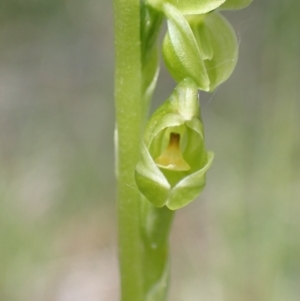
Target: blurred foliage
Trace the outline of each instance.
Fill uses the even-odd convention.
[[[115,238],[113,147],[113,43],[112,10],[110,1],[80,1],[2,0],[0,6],[0,261],[0,300],[10,301],[43,300],[117,300],[117,282],[115,256],[116,243]],[[300,5],[298,0],[280,1],[255,1],[246,10],[225,14],[235,26],[239,39],[240,55],[237,67],[230,79],[212,94],[200,94],[208,148],[215,152],[215,161],[208,176],[206,189],[200,199],[177,214],[172,238],[173,258],[173,279],[170,300],[248,301],[299,301],[300,265],[300,151],[299,52]],[[170,93],[174,84],[163,69],[155,96],[156,105]]]
[[[7,20],[26,16],[30,18],[36,18],[37,16],[42,17],[48,16],[56,12],[63,7],[66,3],[66,1],[56,0],[47,0],[43,1],[39,0],[28,0],[24,1],[16,0],[2,0],[0,5],[1,9],[1,15]]]

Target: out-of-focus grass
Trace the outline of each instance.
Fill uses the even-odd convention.
[[[13,301],[118,300],[116,265],[113,152],[113,47],[112,10],[110,1],[31,1],[21,2],[5,0],[1,2],[0,58],[0,300]],[[236,71],[229,80],[212,95],[201,94],[202,112],[205,124],[207,144],[217,155],[208,176],[207,187],[199,200],[177,213],[172,237],[172,266],[173,276],[170,300],[209,301],[299,301],[300,265],[300,184],[300,103],[299,99],[300,41],[298,34],[300,23],[297,12],[300,8],[297,0],[283,1],[256,1],[247,9],[227,14],[240,36],[240,57]],[[163,70],[154,101],[159,104],[174,86]]]
[[[1,5],[0,54],[0,199],[0,300],[68,300],[68,290],[80,296],[84,290],[89,291],[90,296],[113,296],[117,291],[117,276],[111,284],[100,275],[104,272],[108,275],[116,272],[115,253],[110,254],[115,246],[113,146],[113,49],[112,14],[109,1],[46,1],[28,1],[24,4],[17,1],[2,1]],[[103,283],[87,289],[87,284],[97,280]],[[78,275],[79,280],[71,280],[71,274]],[[93,265],[98,268],[97,277],[92,269]],[[94,262],[88,270],[85,265],[90,266],[91,257]],[[85,271],[84,277],[78,272]],[[107,252],[109,256],[103,257]],[[109,267],[112,271],[107,273]]]

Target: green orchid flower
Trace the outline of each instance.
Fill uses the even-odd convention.
[[[167,101],[155,112],[148,122],[141,148],[141,159],[136,168],[135,177],[137,185],[142,194],[156,207],[161,207],[166,206],[173,211],[186,205],[195,199],[203,189],[205,185],[205,178],[206,172],[212,164],[213,157],[213,153],[205,151],[203,125],[200,116],[200,108],[198,100],[198,90],[197,85],[191,78],[187,78],[178,84],[174,91]]]
[[[236,36],[231,26],[226,19],[216,12],[203,15],[192,15],[185,16],[173,5],[166,3],[164,6],[164,12],[168,20],[168,31],[165,37],[163,45],[163,53],[165,62],[168,69],[175,80],[179,82],[187,77],[191,77],[197,84],[199,89],[206,91],[212,91],[229,77],[233,71],[237,62],[238,52],[238,44]]]

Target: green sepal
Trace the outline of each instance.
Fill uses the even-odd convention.
[[[194,16],[188,20],[197,42],[197,44],[203,54],[205,67],[210,81],[210,85],[209,90],[212,91],[219,85],[228,79],[232,73],[236,65],[238,56],[238,43],[235,32],[230,24],[223,16],[216,12],[214,12],[205,16],[203,20],[200,16]]]
[[[192,201],[201,193],[205,186],[206,182],[206,178],[205,176],[207,171],[210,167],[212,163],[214,156],[213,152],[208,152],[205,165],[201,169],[194,173],[186,177],[179,182],[170,192],[168,200],[166,206],[172,210],[176,210],[182,207],[187,205],[188,203]]]
[[[254,0],[227,0],[218,8],[223,9],[230,10],[241,9],[246,7]]]
[[[147,148],[143,142],[141,148],[141,159],[136,168],[135,175],[136,182],[139,189],[148,200],[151,200],[152,204],[157,207],[162,207],[165,205],[170,189],[170,185],[162,173],[153,160]]]
[[[209,91],[209,80],[203,59],[196,40],[192,31],[187,21],[181,12],[177,8],[167,2],[164,6],[164,12],[168,20],[168,30],[163,43],[163,54],[166,65],[169,71],[176,81],[178,82],[187,77],[191,77],[197,84],[199,88],[205,91]]]
[[[211,165],[213,157],[212,153],[206,151],[204,141],[203,125],[200,116],[200,111],[198,99],[198,91],[196,83],[191,78],[187,78],[178,84],[174,91],[167,101],[153,114],[148,123],[143,139],[141,150],[141,158],[136,168],[135,177],[137,185],[142,194],[156,207],[166,206],[172,210],[179,209],[194,200],[201,192],[205,185],[205,174]],[[187,169],[173,169],[169,165],[161,166],[157,163],[157,159],[167,152],[171,138],[174,133],[181,139],[178,143],[176,151],[182,156],[182,161],[190,167]],[[176,161],[176,164],[181,164],[181,161]]]
[[[167,0],[169,1],[163,0],[147,0],[147,3],[151,6],[160,11],[162,10],[165,3],[169,3],[174,6],[184,14],[203,14],[211,11],[217,8],[225,2],[225,0]]]

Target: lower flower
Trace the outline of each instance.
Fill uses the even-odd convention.
[[[198,91],[197,86],[192,79],[187,78],[180,82],[168,100],[156,111],[148,122],[141,148],[141,159],[136,168],[135,176],[137,185],[142,194],[156,207],[161,207],[166,206],[173,211],[186,205],[195,199],[201,192],[205,185],[205,178],[206,172],[212,164],[213,157],[213,153],[205,151],[203,125],[200,116],[200,109],[198,101]]]

